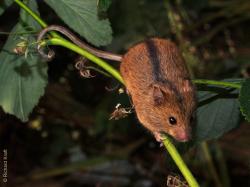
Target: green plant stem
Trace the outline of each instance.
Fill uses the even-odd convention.
[[[221,86],[234,88],[239,89],[241,88],[241,84],[240,83],[236,83],[221,81],[211,80],[199,79],[195,79],[191,81],[196,84],[203,84],[210,85]]]
[[[10,32],[0,32],[0,35],[28,35],[35,34],[38,32],[36,31],[32,31],[28,32],[12,32],[14,33]]]
[[[175,162],[177,166],[180,170],[184,177],[187,181],[190,187],[199,187],[199,185],[194,177],[183,160],[176,148],[172,143],[170,139],[166,136],[163,142],[165,147],[168,151],[172,158]]]
[[[114,68],[106,62],[103,60],[95,56],[87,51],[72,43],[67,40],[59,38],[52,38],[46,41],[46,42],[42,42],[41,45],[43,45],[46,43],[46,45],[55,45],[62,46],[71,50],[81,55],[90,60],[96,64],[101,67],[106,71],[108,72],[115,78],[120,82],[123,84],[124,84],[124,82],[119,72]]]
[[[16,3],[23,9],[33,17],[43,28],[47,27],[47,24],[38,16],[40,15],[38,15],[34,12],[22,2],[19,0],[15,0]]]
[[[222,182],[222,186],[224,187],[228,187],[232,186],[230,184],[230,179],[227,166],[226,161],[220,146],[218,142],[215,142],[214,144],[215,154],[216,152],[215,157],[217,161],[218,165],[218,166],[220,173],[220,177]]]
[[[26,4],[19,0],[15,0],[16,3],[29,14],[40,24],[40,26],[44,28],[48,26],[47,23],[40,18],[39,15],[38,15],[29,8]],[[63,38],[60,35],[55,32],[50,32],[50,34],[54,37]]]
[[[215,186],[218,187],[222,187],[221,182],[219,179],[219,177],[213,162],[213,160],[210,153],[208,145],[206,142],[202,142],[201,144],[201,148],[203,152],[204,157],[205,157],[208,169],[209,172],[213,179],[215,183]]]

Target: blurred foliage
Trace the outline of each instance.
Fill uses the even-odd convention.
[[[240,100],[242,104],[241,106],[241,110],[246,119],[246,120],[250,121],[250,102],[246,102],[246,101],[250,101],[250,79],[246,79],[242,85],[242,87],[239,100]]]
[[[2,0],[0,3],[0,15],[3,14],[3,13],[7,7],[8,8],[13,2],[13,0]]]
[[[110,92],[104,87],[116,87],[116,82],[93,71],[96,76],[91,79],[83,79],[70,63],[75,62],[76,55],[64,49],[57,48],[57,58],[48,64],[49,84],[46,89],[46,93],[32,113],[29,122],[22,123],[13,117],[0,112],[0,124],[1,146],[8,149],[9,155],[8,160],[9,176],[8,185],[13,186],[97,186],[164,186],[167,182],[167,176],[172,176],[182,180],[177,169],[166,154],[153,139],[150,134],[139,123],[134,114],[118,121],[108,120],[110,115],[119,102],[124,107],[130,107],[130,101],[125,94],[118,94],[117,90]],[[216,0],[184,1],[179,0],[171,2],[159,0],[138,0],[114,1],[99,0],[99,7],[102,12],[107,9],[107,13],[100,15],[109,18],[113,31],[113,38],[112,43],[103,49],[116,52],[123,53],[132,45],[149,37],[154,36],[173,39],[180,47],[194,77],[214,79],[237,78],[250,78],[250,13],[250,4],[248,0],[232,0],[228,1]],[[228,133],[217,142],[212,141],[206,149],[212,158],[206,157],[204,149],[198,146],[180,145],[183,155],[197,178],[201,186],[250,186],[250,173],[249,128],[237,114],[239,106],[235,98],[228,102],[224,102],[227,98],[213,101],[214,107],[200,116],[206,129],[211,129],[216,137],[232,128],[237,128]],[[12,5],[0,18],[0,31],[7,31],[17,21],[17,5]],[[41,1],[38,1],[41,16],[50,23],[58,23],[62,22],[49,6]],[[242,85],[245,92],[239,97],[245,100],[249,100],[249,80]],[[216,131],[213,122],[217,119],[225,119],[223,129]],[[249,103],[243,101],[242,111],[249,110]],[[1,47],[8,37],[1,35]],[[7,7],[1,3],[0,13]],[[232,122],[241,120],[241,125]],[[225,112],[217,113],[222,107]],[[86,26],[77,26],[79,30]],[[200,110],[209,105],[203,105]],[[113,64],[118,68],[119,64]],[[220,182],[216,181],[216,175]],[[205,94],[207,89],[203,88]]]

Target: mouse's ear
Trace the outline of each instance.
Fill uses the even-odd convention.
[[[191,92],[194,88],[191,82],[191,80],[187,79],[183,81],[182,86],[181,88],[184,93],[187,92]]]
[[[153,85],[153,97],[154,105],[160,105],[164,103],[164,94],[162,90],[159,85]]]

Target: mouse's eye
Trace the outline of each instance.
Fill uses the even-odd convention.
[[[171,116],[172,117],[168,117],[170,118],[168,119],[170,124],[172,125],[176,125],[177,121],[176,118],[175,118]]]

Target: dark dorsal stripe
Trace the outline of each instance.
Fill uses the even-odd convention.
[[[163,79],[161,70],[160,65],[160,61],[158,53],[159,53],[157,48],[155,44],[152,40],[151,41],[150,39],[146,41],[146,45],[148,54],[149,62],[151,63],[152,67],[152,73],[153,77],[156,82],[161,82],[162,80]]]
[[[158,50],[153,40],[150,39],[146,41],[146,46],[148,53],[149,62],[151,63],[152,67],[152,74],[155,82],[158,83],[156,82],[167,85],[175,94],[175,95],[177,98],[182,109],[183,107],[183,98],[179,91],[176,87],[171,81],[166,79],[163,75],[162,70],[160,67],[159,51]]]

